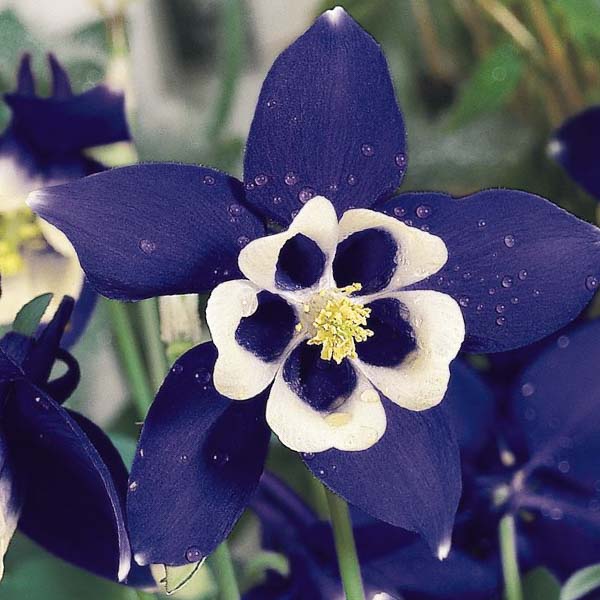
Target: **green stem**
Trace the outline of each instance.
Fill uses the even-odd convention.
[[[499,536],[501,555],[502,567],[505,585],[506,600],[523,600],[523,595],[517,557],[516,534],[515,520],[512,514],[507,514],[501,520],[499,526]]]
[[[219,137],[222,130],[226,124],[233,104],[237,82],[241,68],[244,41],[243,14],[243,0],[224,0],[222,14],[222,35],[224,39],[222,62],[220,72],[223,74],[218,98],[216,102],[212,122],[207,139],[213,141]]]
[[[329,508],[340,572],[344,589],[346,600],[365,600],[365,596],[360,568],[348,506],[344,500],[324,487]]]
[[[219,600],[239,600],[241,597],[230,552],[226,540],[208,557],[209,564],[217,582],[219,591]]]
[[[124,304],[111,300],[105,301],[111,322],[113,334],[118,348],[129,384],[133,400],[141,417],[145,418],[148,409],[153,399],[153,392],[149,383],[141,352],[137,344],[132,324]]]
[[[142,591],[143,590],[135,590],[135,593],[138,599],[139,600],[156,600],[156,596],[154,594]]]
[[[138,303],[139,309],[142,319],[142,327],[146,353],[148,359],[150,376],[155,389],[158,389],[164,378],[168,369],[165,351],[160,335],[160,323],[158,309],[158,304],[156,299],[148,299]]]

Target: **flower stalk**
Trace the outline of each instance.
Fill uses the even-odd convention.
[[[225,540],[208,558],[209,564],[217,582],[219,593],[219,600],[239,600],[241,597],[230,552],[227,542]]]
[[[505,592],[507,600],[523,600],[523,594],[518,564],[517,553],[516,530],[514,516],[509,513],[502,518],[499,525],[499,537],[502,567],[505,585]]]
[[[148,363],[148,369],[154,388],[158,389],[168,369],[168,366],[164,347],[160,335],[160,326],[157,299],[148,299],[138,303],[142,324],[142,331]]]
[[[365,600],[365,595],[360,568],[348,505],[343,499],[324,487],[329,509],[339,567],[345,594],[347,600]]]

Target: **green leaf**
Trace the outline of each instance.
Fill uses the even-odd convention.
[[[560,600],[578,600],[582,598],[591,591],[600,589],[600,564],[596,564],[580,570],[575,573],[567,580],[562,589],[560,595]]]
[[[560,585],[557,579],[545,568],[536,568],[528,573],[523,579],[523,598],[527,600],[559,600],[560,592]]]
[[[35,333],[46,310],[52,299],[53,294],[49,293],[38,296],[23,306],[17,314],[12,327],[13,331],[27,336],[31,336]]]
[[[563,19],[568,30],[573,39],[581,44],[589,50],[591,50],[594,43],[600,42],[600,0],[560,0],[551,3],[551,6],[557,15]]]
[[[522,76],[525,62],[513,44],[505,43],[490,52],[479,64],[470,78],[463,86],[458,98],[450,110],[449,118],[451,127],[459,127],[471,121],[482,114],[492,112],[500,108],[510,99],[517,87]]]
[[[130,470],[134,460],[136,451],[136,441],[129,436],[119,433],[110,433],[109,438],[118,451],[123,461],[129,470]]]

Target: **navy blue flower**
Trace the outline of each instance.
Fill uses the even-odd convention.
[[[128,473],[119,454],[105,434],[88,419],[62,405],[79,383],[79,370],[76,360],[59,346],[71,314],[74,300],[65,297],[52,319],[35,340],[11,331],[0,340],[0,563],[16,527],[48,551],[73,564],[110,579],[123,581],[128,575],[131,563],[131,551],[124,518]],[[133,567],[128,581],[134,585],[153,585],[148,570]],[[56,360],[68,367],[62,376],[51,380],[50,375]]]
[[[458,200],[440,193],[394,194],[404,175],[407,159],[404,127],[381,48],[340,7],[327,12],[276,60],[264,83],[249,136],[245,158],[245,183],[209,168],[175,164],[147,164],[117,169],[31,195],[29,202],[39,214],[63,231],[74,245],[91,284],[104,296],[131,301],[158,295],[212,292],[206,315],[214,342],[193,348],[176,363],[159,392],[144,427],[132,473],[128,505],[133,545],[139,561],[173,564],[199,560],[224,539],[247,504],[262,471],[271,427],[284,443],[301,452],[309,469],[329,487],[374,517],[422,534],[440,559],[448,555],[453,519],[460,495],[459,451],[442,400],[448,383],[449,365],[459,349],[482,352],[507,350],[538,340],[576,317],[597,290],[600,261],[600,232],[541,198],[518,190],[488,190]],[[270,224],[279,232],[266,236]]]
[[[600,136],[600,106],[594,106],[583,111],[565,121],[554,134],[548,146],[549,153],[567,172],[576,182],[597,199],[600,199],[600,172],[597,155]]]
[[[84,150],[90,147],[128,139],[129,135],[125,119],[123,95],[100,85],[80,95],[74,95],[66,73],[52,54],[48,58],[52,79],[52,88],[50,97],[40,97],[36,95],[29,55],[24,55],[19,68],[16,90],[4,97],[12,112],[12,118],[7,128],[0,136],[0,267],[3,294],[0,303],[0,324],[10,324],[19,308],[33,297],[46,292],[54,292],[56,300],[66,294],[76,297],[84,296],[74,315],[74,320],[83,322],[93,306],[94,295],[84,284],[84,276],[72,246],[61,232],[33,214],[25,203],[28,193],[43,186],[62,183],[103,170],[103,166],[85,155]],[[72,340],[81,328],[74,326],[68,334]]]

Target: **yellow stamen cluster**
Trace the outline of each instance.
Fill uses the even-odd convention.
[[[27,207],[18,210],[0,214],[0,273],[4,276],[14,275],[20,272],[24,265],[22,253],[25,248],[40,249],[45,248],[45,242],[35,216]]]
[[[345,357],[357,358],[356,343],[364,341],[373,335],[373,331],[365,327],[371,310],[348,298],[350,294],[361,289],[361,284],[355,283],[348,286],[331,290],[323,290],[318,294],[325,302],[312,324],[315,330],[314,336],[308,341],[308,345],[322,345],[320,357],[324,360],[333,360],[339,365]]]

